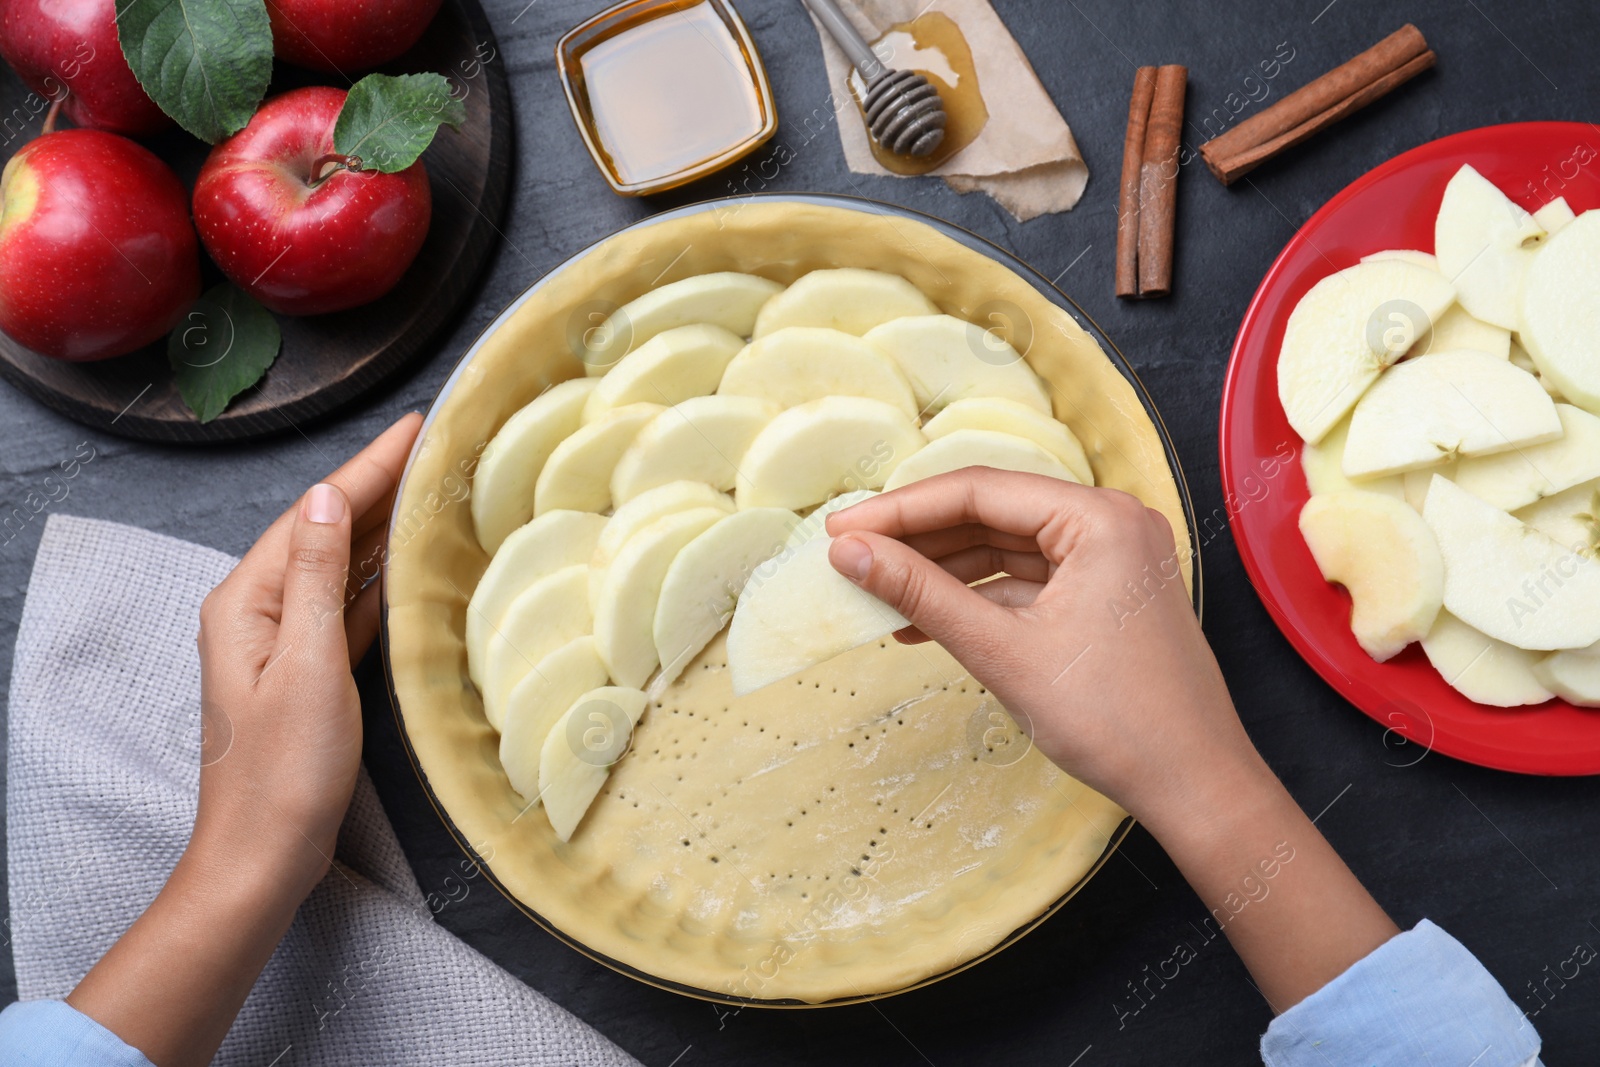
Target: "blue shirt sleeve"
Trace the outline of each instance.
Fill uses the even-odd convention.
[[[1477,1067],[1537,1067],[1541,1043],[1535,1028],[1488,971],[1463,945],[1426,919],[1412,930],[1399,933],[1325,986],[1275,1019],[1260,1042],[1265,1067],[1363,1067],[1425,1063],[1470,1065]]]
[[[60,1000],[35,1000],[10,1004],[0,1015],[0,1067],[154,1067],[147,1058],[97,1022]]]

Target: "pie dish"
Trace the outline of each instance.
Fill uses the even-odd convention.
[[[1083,441],[1097,484],[1131,491],[1170,520],[1197,604],[1200,584],[1189,501],[1171,447],[1131,369],[1080,322],[1081,312],[1021,262],[959,229],[898,208],[837,196],[761,196],[705,203],[663,214],[606,239],[544,276],[495,320],[468,352],[435,401],[400,484],[385,575],[384,651],[400,727],[423,784],[454,835],[522,911],[591,957],[651,983],[712,1000],[785,1006],[849,1002],[906,990],[971,964],[1037,924],[1082,884],[1114,849],[1129,825],[1122,809],[1049,765],[986,692],[937,646],[872,642],[785,681],[734,699],[726,666],[725,635],[716,638],[648,708],[581,832],[565,843],[510,787],[476,689],[467,677],[466,605],[489,559],[475,537],[468,499],[476,458],[506,418],[547,387],[581,375],[584,332],[628,300],[673,280],[719,270],[754,273],[786,285],[810,270],[849,266],[901,275],[948,314],[980,323],[1004,317],[1028,363],[1049,385],[1054,412]]]

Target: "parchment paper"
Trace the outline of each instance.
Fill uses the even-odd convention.
[[[974,142],[931,172],[962,194],[980,190],[990,195],[1020,222],[1042,214],[1069,210],[1079,201],[1088,179],[1088,170],[1069,127],[1033,71],[1030,62],[987,0],[839,0],[840,8],[870,42],[894,27],[929,11],[941,12],[958,24],[970,47],[980,89],[989,113],[989,120]],[[843,151],[851,172],[896,177],[872,157],[866,128],[847,84],[852,68],[831,37],[818,25]],[[905,65],[888,55],[882,57],[891,66]]]

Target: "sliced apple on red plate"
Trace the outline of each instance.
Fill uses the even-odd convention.
[[[1585,212],[1544,244],[1529,267],[1522,294],[1519,337],[1541,373],[1568,399],[1592,413],[1600,414],[1600,320],[1600,231],[1600,211]]]
[[[1443,602],[1444,568],[1437,543],[1422,517],[1396,496],[1357,490],[1314,495],[1300,512],[1299,527],[1325,579],[1345,586],[1353,603],[1351,627],[1363,649],[1379,663],[1430,633]]]
[[[1448,182],[1435,223],[1436,255],[1401,248],[1378,252],[1316,284],[1291,313],[1279,359],[1279,395],[1292,426],[1305,437],[1301,461],[1312,496],[1300,515],[1301,530],[1325,579],[1347,586],[1353,600],[1352,628],[1367,654],[1383,662],[1417,639],[1444,680],[1477,703],[1504,708],[1541,703],[1555,696],[1592,704],[1600,627],[1600,413],[1600,302],[1600,212],[1576,216],[1560,198],[1530,216],[1468,165]]]
[[[1587,649],[1556,652],[1534,664],[1532,671],[1537,680],[1557,695],[1578,706],[1600,707],[1600,646]]]
[[[1358,264],[1322,279],[1303,297],[1290,316],[1278,360],[1278,395],[1292,427],[1307,443],[1317,443],[1346,416],[1385,369],[1400,359],[1455,299],[1455,288],[1439,273],[1405,260],[1391,259]]]
[[[1444,605],[1456,617],[1484,633],[1519,648],[1542,651],[1586,648],[1600,641],[1600,562],[1586,558],[1442,477],[1436,476],[1430,487],[1422,516],[1434,533],[1445,566]]]
[[[1441,273],[1457,287],[1460,304],[1475,317],[1508,330],[1518,329],[1517,301],[1525,274],[1546,231],[1531,214],[1521,208],[1471,166],[1463,166],[1447,185],[1435,223],[1435,252]]]
[[[1485,455],[1555,440],[1564,430],[1552,400],[1532,377],[1504,360],[1473,350],[1410,359],[1386,372],[1359,401],[1352,415],[1343,461],[1343,472],[1352,479],[1399,473],[1465,456]]]
[[[1343,464],[1350,421],[1347,417],[1325,435],[1320,442],[1303,445],[1301,460],[1309,491],[1313,495],[1350,490],[1360,490],[1409,499],[1410,495],[1406,490],[1407,476],[1396,475],[1352,480],[1344,473]],[[1418,494],[1416,508],[1420,511],[1421,494]]]
[[[1432,629],[1422,639],[1422,647],[1430,663],[1453,688],[1477,703],[1495,707],[1514,707],[1539,704],[1549,700],[1555,694],[1536,677],[1535,668],[1542,658],[1540,653],[1527,651],[1490,637],[1457,619],[1447,611],[1441,611]]]

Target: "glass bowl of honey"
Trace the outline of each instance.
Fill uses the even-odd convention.
[[[556,46],[557,65],[574,119],[595,163],[615,192],[633,197],[667,190],[709,175],[757,149],[777,131],[777,117],[769,82],[749,31],[729,0],[632,0],[607,9],[565,34]]]

